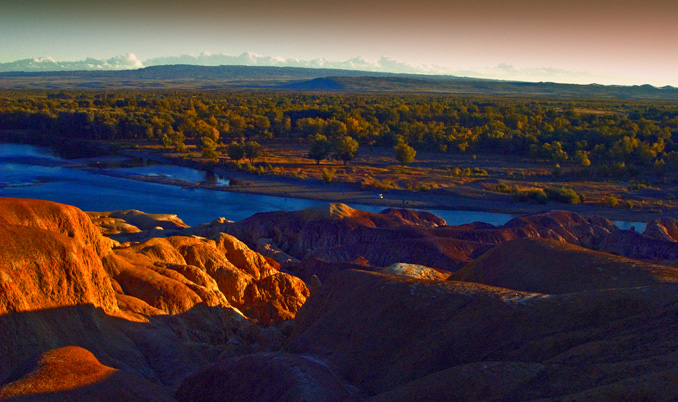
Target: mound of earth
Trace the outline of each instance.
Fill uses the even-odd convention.
[[[445,280],[452,274],[448,271],[443,271],[415,264],[397,263],[384,268],[378,271],[384,274],[392,275],[410,278],[432,280]]]
[[[678,270],[664,266],[650,264],[606,253],[597,252],[567,243],[550,240],[529,238],[516,240],[497,246],[452,275],[449,280],[481,283],[487,285],[529,292],[556,294],[605,289],[638,287],[664,283],[678,283]]]
[[[639,400],[671,400],[678,397],[678,390],[670,386],[678,377],[676,366],[678,341],[673,335],[678,328],[678,284],[664,283],[635,287],[593,290],[561,294],[525,292],[464,282],[416,280],[361,271],[341,271],[329,278],[299,312],[296,327],[285,348],[286,352],[315,358],[325,362],[372,400],[529,400],[543,398],[614,400],[630,395]]]
[[[0,400],[40,401],[44,402],[55,401],[80,401],[84,402],[97,401],[158,401],[174,401],[172,389],[151,382],[133,374],[106,366],[100,363],[93,354],[83,348],[72,346],[68,346],[49,351],[40,355],[36,363],[29,373],[18,380],[0,387]]]
[[[243,240],[252,247],[263,242],[272,250],[279,254],[287,269],[294,272],[294,261],[312,257],[331,263],[344,263],[360,258],[366,259],[373,269],[399,263],[409,263],[453,272],[497,245],[509,241],[527,237],[553,239],[587,247],[597,247],[605,238],[618,231],[612,222],[601,218],[587,219],[573,212],[555,211],[515,219],[500,227],[481,223],[458,226],[446,226],[445,221],[429,213],[398,209],[387,209],[378,214],[359,211],[342,204],[330,204],[324,207],[309,208],[303,211],[260,213],[237,223],[224,223],[218,222],[195,229],[192,233],[204,236],[217,232],[228,232]],[[321,277],[324,272],[306,272]]]
[[[666,217],[662,217],[651,222],[646,226],[646,230],[642,233],[648,237],[660,240],[678,242],[678,220]]]
[[[309,401],[326,402],[355,401],[360,400],[357,390],[349,385],[324,364],[311,358],[283,353],[261,353],[222,360],[199,371],[186,379],[177,392],[177,400],[184,402],[200,401],[209,402],[229,401],[256,402],[286,402]]]
[[[664,239],[655,238],[638,233],[634,231],[617,231],[604,239],[598,247],[599,250],[617,255],[624,256],[635,259],[655,261],[674,261],[678,259],[678,242],[664,238]],[[653,231],[651,225],[649,230]]]

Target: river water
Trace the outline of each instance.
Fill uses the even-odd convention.
[[[0,196],[9,197],[43,199],[73,205],[85,211],[103,211],[135,209],[150,213],[169,213],[178,215],[183,221],[192,226],[221,217],[235,221],[246,218],[256,213],[286,210],[290,211],[328,204],[322,201],[188,188],[134,180],[97,173],[96,170],[85,170],[68,167],[63,165],[76,165],[78,161],[62,159],[55,151],[48,148],[19,144],[0,144]],[[107,167],[106,170],[118,174],[138,174],[150,176],[162,176],[190,182],[203,181],[227,186],[227,180],[199,170],[167,165],[151,165],[134,167]],[[447,221],[450,226],[480,221],[500,226],[516,216],[508,214],[469,211],[429,210]],[[640,231],[644,230],[645,223],[633,222],[615,222],[621,229],[633,226]],[[384,207],[350,204],[354,208],[374,212],[382,211]]]

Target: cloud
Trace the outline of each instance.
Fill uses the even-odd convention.
[[[377,60],[358,57],[343,61],[332,61],[322,58],[307,60],[261,55],[251,52],[246,52],[239,55],[230,55],[226,53],[213,54],[205,51],[196,56],[188,54],[155,58],[142,62],[132,53],[115,57],[105,60],[90,58],[80,61],[59,62],[50,57],[28,59],[7,63],[0,63],[0,72],[9,72],[24,71],[31,72],[54,71],[95,70],[127,70],[159,65],[172,65],[179,64],[213,66],[228,65],[292,67],[357,70],[371,72],[389,72],[393,73],[449,75],[511,81],[577,83],[582,84],[594,83],[603,84],[634,84],[623,77],[551,68],[522,68],[503,63],[493,67],[488,67],[460,70],[433,65],[412,64],[387,56],[383,56]]]
[[[250,52],[246,52],[237,56],[229,55],[225,53],[217,54],[212,54],[208,52],[203,52],[199,56],[189,55],[181,55],[149,59],[143,63],[147,66],[181,64],[214,66],[225,65],[270,66],[338,69],[357,70],[375,72],[387,72],[421,74],[445,74],[443,67],[409,64],[390,57],[384,56],[378,60],[372,60],[362,57],[358,57],[343,61],[331,61],[321,58],[310,60],[303,60],[295,58],[285,58],[277,56],[265,56]]]
[[[115,57],[105,60],[90,58],[80,61],[69,61],[61,62],[57,61],[51,57],[43,57],[30,59],[26,59],[7,63],[0,63],[0,72],[16,72],[20,71],[31,72],[60,71],[97,70],[126,70],[144,68],[143,63],[132,53]]]
[[[512,81],[540,82],[552,82],[567,83],[588,84],[592,83],[607,84],[620,83],[621,77],[585,72],[543,67],[520,68],[509,64],[502,63],[494,67],[489,67],[470,70],[459,70],[450,72],[455,75],[492,79]]]

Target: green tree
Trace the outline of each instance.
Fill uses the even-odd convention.
[[[255,158],[262,154],[262,147],[258,142],[254,141],[246,141],[243,146],[245,157],[249,159],[252,164]]]
[[[182,130],[178,131],[175,131],[171,138],[173,144],[176,152],[182,152],[186,151],[186,146],[184,142],[185,140],[185,136]]]
[[[168,148],[172,145],[172,141],[168,135],[167,134],[163,134],[160,140],[161,143],[164,148]]]
[[[581,150],[577,150],[574,155],[574,159],[579,165],[583,167],[587,167],[591,165],[591,163],[589,157],[589,152]]]
[[[331,145],[326,136],[317,133],[314,139],[310,145],[308,157],[315,160],[318,165],[320,164],[320,161],[326,158],[330,155]]]
[[[227,154],[230,159],[237,161],[241,160],[245,155],[244,147],[240,144],[235,142],[233,142],[227,146]]]
[[[336,144],[335,149],[335,156],[344,162],[344,165],[347,165],[349,161],[353,160],[357,154],[359,146],[358,142],[349,136],[344,136],[339,139]]]
[[[405,143],[400,143],[394,147],[395,155],[397,160],[402,163],[410,163],[414,161],[416,154],[416,150],[410,146]]]
[[[217,150],[217,146],[216,142],[209,137],[206,136],[201,138],[202,156],[207,159],[213,161],[217,161],[219,158],[219,153]]]

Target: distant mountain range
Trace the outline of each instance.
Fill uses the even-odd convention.
[[[229,65],[221,66],[166,65],[149,67],[133,70],[107,71],[0,72],[0,90],[64,90],[69,89],[136,90],[257,90],[363,93],[425,93],[522,97],[545,96],[549,97],[652,100],[678,100],[678,88],[668,86],[659,88],[648,85],[636,86],[616,86],[537,83],[492,80],[441,75],[424,75],[338,69]]]
[[[373,72],[386,72],[424,74],[450,73],[445,68],[437,66],[414,65],[392,58],[384,56],[377,60],[371,60],[361,57],[357,57],[344,61],[332,61],[321,58],[310,60],[272,56],[265,56],[250,52],[246,52],[236,56],[225,54],[212,54],[208,52],[204,52],[198,56],[185,54],[183,55],[154,58],[143,61],[139,60],[135,54],[131,53],[104,60],[100,59],[88,58],[84,60],[61,62],[49,57],[44,57],[20,60],[7,63],[0,63],[0,72],[43,72],[88,70],[92,71],[123,70],[136,69],[153,66],[172,65],[219,66],[226,65],[289,67],[316,68],[368,71]]]

